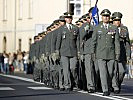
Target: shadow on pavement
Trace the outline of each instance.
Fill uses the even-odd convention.
[[[43,96],[48,95],[46,96],[50,95],[48,96],[57,95],[70,94],[70,93],[45,93],[43,94],[34,94],[24,95],[20,95],[8,96],[0,96],[0,98],[11,98],[20,97],[24,97],[37,96]],[[73,93],[71,93],[71,94],[72,94]]]

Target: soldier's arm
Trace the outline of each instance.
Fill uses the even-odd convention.
[[[32,56],[32,48],[33,44],[30,45],[29,54],[29,60],[31,60]]]
[[[62,34],[61,31],[62,30],[60,30],[57,36],[56,46],[56,50],[58,50],[58,52],[61,46],[62,35],[60,34]]]
[[[116,32],[115,37],[115,53],[116,55],[120,55],[120,43],[118,30],[119,29],[115,28]]]
[[[131,58],[131,48],[129,36],[128,28],[126,28],[127,32],[126,39],[126,56],[130,58]]]
[[[97,27],[93,28],[92,41],[92,53],[95,53],[96,52],[96,48],[97,38],[97,28],[95,28]]]
[[[77,37],[77,43],[76,41],[77,47],[78,52],[80,52],[80,32]]]

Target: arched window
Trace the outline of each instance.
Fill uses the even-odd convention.
[[[33,39],[29,38],[29,50],[30,48],[31,43],[32,45],[32,40]]]
[[[19,43],[18,46],[19,47],[18,50],[21,51],[21,47],[22,43],[21,44],[22,40],[20,38],[18,42]]]
[[[70,2],[69,6],[70,12],[74,13],[74,16],[78,16],[77,17],[82,15],[83,13],[83,0],[70,0],[69,4]]]
[[[7,52],[6,51],[7,40],[5,36],[4,35],[3,42],[3,52]]]

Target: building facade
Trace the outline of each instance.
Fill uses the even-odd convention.
[[[74,22],[80,17],[84,14],[88,12],[88,10],[90,7],[95,5],[96,0],[47,0],[0,0],[0,52],[15,52],[18,50],[24,51],[28,51],[31,43],[33,42],[33,37],[39,33],[40,32],[45,31],[47,26],[51,24],[54,20],[58,19],[61,14],[62,16],[64,12],[69,11],[73,11],[74,13]],[[132,30],[133,22],[133,14],[132,12],[133,8],[132,3],[133,5],[133,0],[128,0],[128,2],[125,0],[121,0],[121,2],[118,0],[99,0],[98,5],[99,11],[104,10],[102,9],[106,8],[110,9],[113,13],[115,11],[119,11],[123,13],[123,17],[122,21],[129,29],[130,34],[130,38],[133,39],[133,34],[132,36],[133,28]],[[125,5],[124,7],[122,6]]]

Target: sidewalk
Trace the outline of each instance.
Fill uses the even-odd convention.
[[[16,71],[18,72],[13,72],[15,73],[10,75],[12,75],[21,77],[26,78],[33,79],[33,75],[31,74],[25,74],[27,73]]]

